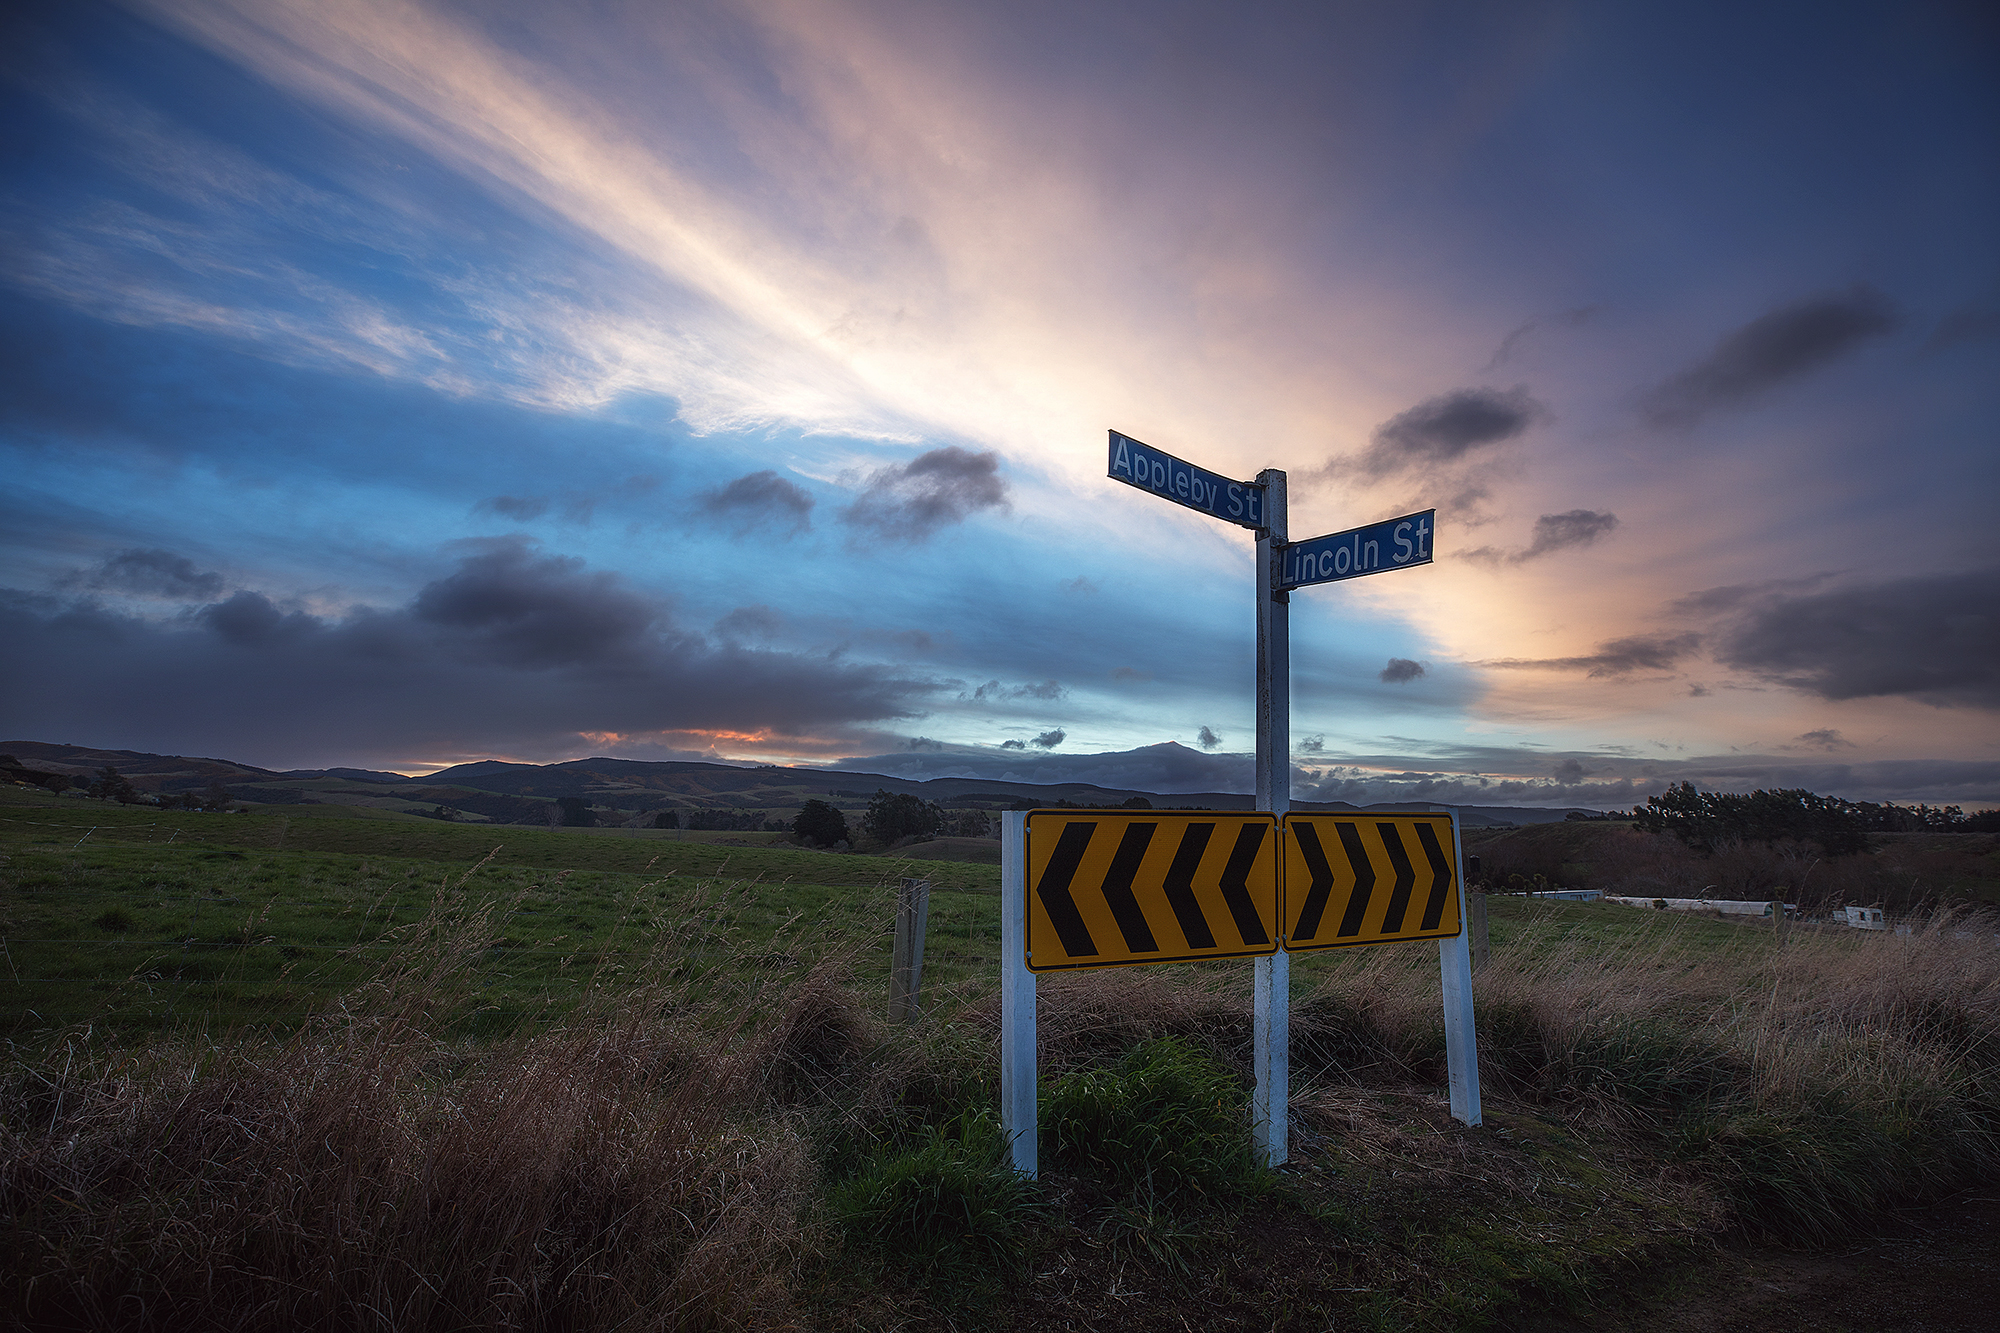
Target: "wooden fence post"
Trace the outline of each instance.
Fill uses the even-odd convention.
[[[1467,919],[1472,971],[1476,973],[1483,970],[1490,962],[1490,952],[1487,913],[1487,893],[1482,890],[1469,890],[1466,894]]]
[[[1465,858],[1465,885],[1466,925],[1470,950],[1472,971],[1476,973],[1484,969],[1490,960],[1487,908],[1487,896],[1484,890],[1480,856],[1474,855]],[[1480,887],[1474,888],[1476,882]]]
[[[920,1013],[920,985],[931,882],[926,879],[902,878],[898,896],[892,962],[889,1017],[892,1022],[914,1022]]]

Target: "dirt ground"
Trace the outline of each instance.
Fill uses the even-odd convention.
[[[1899,1214],[1870,1236],[1826,1253],[1761,1247],[1718,1252],[1712,1260],[1635,1284],[1624,1299],[1578,1317],[1540,1317],[1513,1324],[1514,1333],[1786,1333],[1876,1333],[1885,1329],[1915,1333],[1989,1333],[2000,1328],[2000,1195],[1988,1190]]]

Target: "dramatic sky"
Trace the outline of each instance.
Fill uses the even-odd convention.
[[[7,129],[0,236],[0,737],[414,772],[473,758],[691,757],[1247,791],[1254,711],[1250,535],[1105,479],[1107,427],[1236,478],[1285,469],[1298,539],[1435,506],[1437,562],[1292,597],[1295,796],[1614,806],[1683,779],[1722,789],[1799,785],[1862,799],[2000,803],[2000,45],[1988,7],[1966,3],[954,3],[949,0],[132,0],[11,4],[0,46]]]

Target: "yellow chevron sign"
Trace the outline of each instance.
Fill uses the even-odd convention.
[[[1452,822],[1450,814],[1355,814],[1289,814],[1284,818],[1286,950],[1298,952],[1417,939],[1454,937],[1463,929]]]
[[[1279,896],[1277,820],[1269,813],[1072,810],[1034,810],[1027,815],[1026,858],[1028,892],[1027,963],[1032,972],[1274,954],[1278,950]]]

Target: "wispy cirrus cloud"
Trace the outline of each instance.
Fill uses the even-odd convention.
[[[1884,294],[1866,285],[1845,292],[1816,296],[1776,309],[1746,324],[1724,337],[1707,357],[1649,391],[1640,403],[1643,416],[1654,425],[1689,428],[1713,411],[1745,404],[1782,384],[1804,376],[1854,350],[1863,343],[1891,332],[1899,323],[1895,307]]]
[[[1473,664],[1485,668],[1513,670],[1580,671],[1593,678],[1626,676],[1639,671],[1670,671],[1701,648],[1702,636],[1692,631],[1669,634],[1642,634],[1613,639],[1600,644],[1594,653],[1563,657],[1490,659]]]

